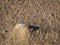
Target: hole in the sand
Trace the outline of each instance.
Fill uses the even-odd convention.
[[[27,25],[29,26],[29,29],[33,29],[33,31],[38,30],[40,28],[37,26],[31,25]]]
[[[54,14],[50,14],[53,16],[54,16]]]
[[[8,30],[5,30],[5,32],[8,32]]]

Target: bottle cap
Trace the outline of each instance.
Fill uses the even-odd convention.
[[[27,24],[21,23],[18,25],[22,28]]]

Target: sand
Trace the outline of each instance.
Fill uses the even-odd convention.
[[[60,0],[0,0],[0,45],[60,45]],[[39,29],[32,31],[29,30],[34,30],[32,29],[27,28],[27,27],[22,29],[18,26],[17,25],[21,23],[24,23],[28,25],[33,25],[34,26],[35,25],[39,27]]]

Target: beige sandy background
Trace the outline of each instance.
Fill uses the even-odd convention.
[[[60,0],[0,0],[0,45],[60,45]],[[41,27],[39,29],[34,31],[31,33],[30,29],[26,28],[21,29],[18,25],[18,29],[16,26],[17,24],[22,23],[22,22],[26,24],[35,25]],[[23,38],[23,39],[20,38],[24,37]]]

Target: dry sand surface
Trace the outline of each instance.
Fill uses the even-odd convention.
[[[60,45],[60,0],[0,0],[0,45]],[[39,27],[39,29],[33,31],[33,29],[28,28],[28,24],[29,25],[33,25],[34,26],[35,25]],[[23,27],[25,28],[20,28],[18,24],[21,24],[19,23],[23,23],[27,24],[27,26]]]

